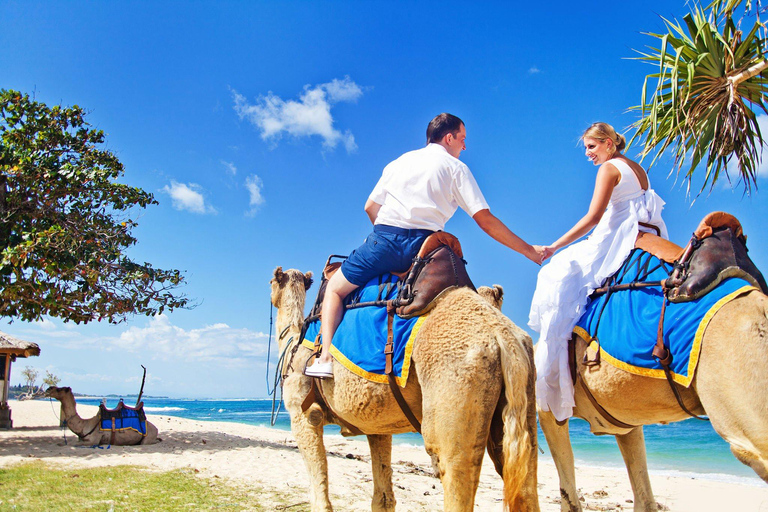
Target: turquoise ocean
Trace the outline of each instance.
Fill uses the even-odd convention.
[[[694,478],[702,478],[756,485],[765,485],[752,470],[735,459],[726,442],[719,437],[708,422],[692,419],[667,425],[651,425],[644,428],[650,472]],[[149,420],[154,415],[172,416],[203,421],[222,421],[262,426],[283,430],[291,430],[287,413],[281,408],[274,425],[271,425],[272,409],[272,399],[182,399],[145,397],[143,401]],[[597,436],[590,434],[587,422],[574,418],[570,423],[571,438],[577,464],[582,466],[623,468],[623,461],[613,436]],[[394,436],[394,443],[404,445],[423,446],[421,435],[413,433]],[[539,444],[543,453],[542,458],[552,461],[545,440],[539,429]],[[77,403],[97,406],[102,399],[78,397]],[[326,434],[339,434],[338,426],[326,426]],[[107,398],[107,407],[115,407],[118,398]],[[134,405],[136,398],[126,397],[126,405]]]

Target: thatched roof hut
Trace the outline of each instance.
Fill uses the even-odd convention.
[[[39,356],[40,352],[40,349],[38,345],[34,343],[21,340],[1,331],[0,332],[0,355],[13,355],[17,357],[22,357]]]
[[[11,363],[16,361],[17,358],[22,357],[39,356],[40,352],[40,348],[37,344],[18,339],[0,331],[0,428],[12,428],[11,412],[8,403],[8,393],[10,385],[10,381]]]

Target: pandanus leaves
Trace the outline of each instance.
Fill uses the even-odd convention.
[[[659,40],[659,45],[640,52],[638,59],[654,65],[658,70],[645,78],[640,105],[631,108],[640,113],[640,119],[634,123],[636,131],[629,144],[641,143],[641,158],[653,154],[650,167],[669,151],[674,157],[675,164],[672,172],[682,173],[690,194],[695,169],[705,167],[700,193],[708,187],[712,188],[723,176],[732,183],[732,176],[742,181],[747,195],[755,185],[764,140],[758,125],[757,115],[762,112],[768,114],[766,99],[768,92],[768,62],[765,57],[765,26],[759,19],[759,6],[751,29],[745,34],[740,27],[752,5],[751,1],[746,2],[744,15],[737,24],[733,18],[734,9],[742,4],[744,0],[718,0],[707,7],[708,12],[696,5],[681,23],[663,18],[667,34],[646,34]],[[651,97],[646,96],[651,87]]]

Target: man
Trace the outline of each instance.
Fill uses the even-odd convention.
[[[427,127],[427,147],[406,153],[387,166],[365,205],[365,210],[375,228],[362,246],[352,252],[328,282],[322,307],[321,333],[323,342],[321,355],[313,365],[306,368],[305,375],[322,378],[331,378],[333,374],[330,348],[333,336],[343,316],[346,296],[375,277],[387,272],[403,272],[407,270],[426,237],[433,232],[441,230],[459,206],[466,211],[488,235],[540,265],[544,248],[530,245],[518,237],[492,214],[469,168],[459,160],[460,152],[465,150],[466,128],[458,117],[444,113],[435,117]]]

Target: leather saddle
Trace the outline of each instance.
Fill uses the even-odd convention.
[[[749,257],[746,245],[746,237],[743,233],[741,223],[733,216],[724,212],[712,212],[703,219],[680,257],[675,263],[675,269],[665,284],[668,299],[673,302],[684,302],[694,300],[706,294],[726,278],[739,277],[768,294],[768,287],[763,276]]]
[[[419,252],[413,260],[411,267],[403,273],[392,273],[401,279],[398,283],[399,291],[396,298],[391,301],[381,301],[347,304],[348,309],[359,307],[376,306],[393,308],[397,314],[403,318],[410,318],[422,315],[430,311],[440,299],[451,290],[461,287],[467,287],[476,290],[466,270],[466,262],[463,258],[463,252],[458,238],[448,232],[436,232],[425,239]],[[320,318],[323,300],[328,280],[341,267],[341,262],[330,262],[334,258],[344,258],[343,256],[331,255],[326,263],[316,301],[307,318],[305,324]]]
[[[125,405],[122,398],[114,409],[108,409],[103,402],[99,404],[99,427],[103,430],[111,430],[110,444],[114,444],[117,431],[120,428],[117,426],[118,422],[122,425],[126,422],[137,421],[141,424],[143,430],[146,423],[146,416],[143,407],[143,402],[139,402],[136,407],[132,407]],[[104,422],[109,426],[104,428]],[[144,430],[141,435],[146,435]]]
[[[650,253],[662,260],[675,266],[669,278],[662,282],[668,299],[672,302],[685,302],[697,299],[705,295],[725,279],[732,277],[742,278],[768,295],[768,287],[763,276],[749,257],[744,234],[740,223],[733,215],[723,212],[712,212],[703,218],[686,247],[684,248],[650,233],[639,233],[635,247]]]

